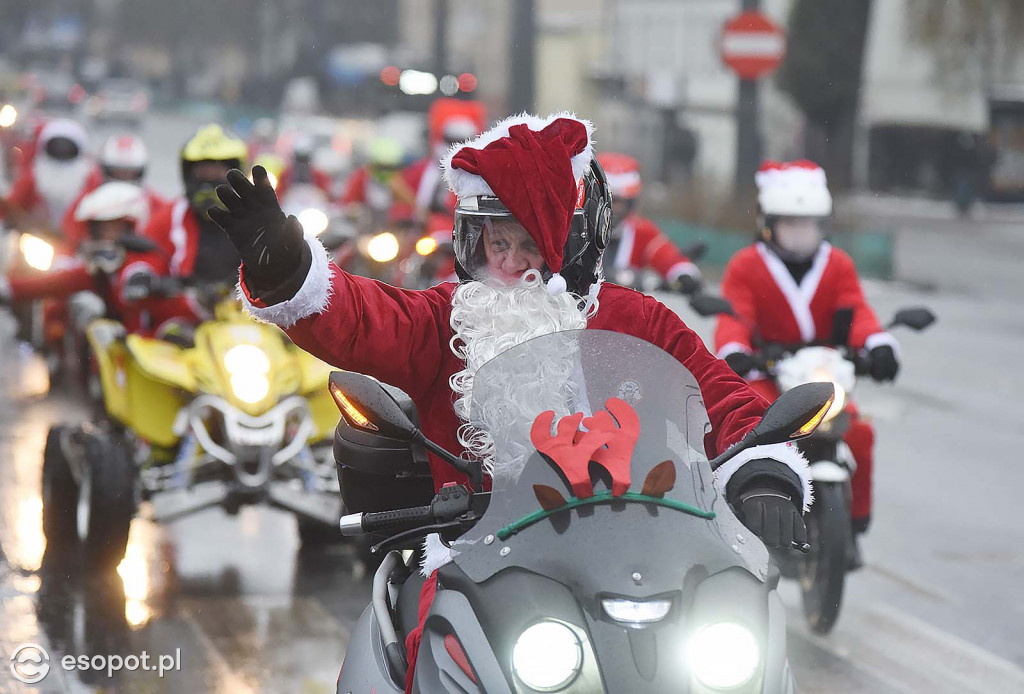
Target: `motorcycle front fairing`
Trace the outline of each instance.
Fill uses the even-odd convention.
[[[495,443],[494,477],[489,507],[479,523],[451,544],[455,562],[440,569],[438,597],[428,616],[416,669],[417,692],[447,691],[463,669],[454,666],[450,636],[455,637],[480,678],[497,666],[504,682],[480,679],[479,691],[533,691],[518,674],[512,655],[527,628],[554,621],[572,630],[578,640],[581,665],[572,679],[557,692],[625,692],[702,691],[686,655],[688,644],[704,626],[723,623],[742,627],[755,638],[759,648],[757,671],[737,691],[779,691],[789,680],[785,657],[784,616],[768,572],[768,553],[758,539],[742,526],[715,488],[702,441],[710,427],[696,380],[674,357],[641,340],[617,333],[585,329],[536,338],[493,359],[475,374],[471,422],[491,433]],[[611,397],[627,402],[639,417],[640,433],[632,454],[628,493],[612,497],[608,480],[598,472],[593,498],[576,498],[559,470],[534,447],[529,433],[537,415],[549,408],[559,417],[582,411],[588,417],[603,409]],[[675,484],[658,498],[652,472],[667,460],[674,466]],[[567,506],[543,512],[538,490],[545,487],[549,506],[554,489]]]

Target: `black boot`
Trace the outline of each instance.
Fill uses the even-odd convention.
[[[848,562],[847,571],[852,572],[864,567],[864,562],[859,543],[859,539],[867,530],[870,524],[870,516],[862,518],[852,519],[851,526],[852,531],[851,536],[851,541],[848,553]]]

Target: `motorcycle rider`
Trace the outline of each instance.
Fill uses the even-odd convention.
[[[246,145],[242,140],[228,133],[220,125],[210,124],[201,127],[181,150],[180,157],[184,194],[159,210],[146,227],[143,234],[156,242],[168,260],[163,268],[149,267],[136,281],[135,291],[142,295],[157,275],[166,274],[175,277],[186,277],[215,283],[226,281],[236,275],[239,259],[234,247],[209,216],[208,209],[217,203],[216,187],[225,181],[227,172],[243,165],[247,157]]]
[[[722,284],[722,294],[731,304],[735,315],[720,315],[715,335],[715,352],[767,399],[774,400],[779,394],[775,383],[757,371],[756,353],[758,342],[790,344],[828,342],[832,334],[833,318],[839,308],[853,309],[849,346],[866,351],[870,357],[870,376],[877,381],[893,381],[899,371],[898,342],[881,325],[864,296],[853,259],[824,240],[823,222],[832,214],[832,201],[824,171],[814,162],[804,160],[788,163],[765,161],[756,175],[760,213],[758,241],[738,252],[727,264]],[[874,432],[870,423],[851,410],[852,422],[845,438],[857,465],[852,481],[852,523],[855,536],[867,531],[870,520]],[[858,549],[850,562],[854,568],[861,563]]]
[[[78,198],[65,215],[62,224],[65,244],[73,253],[79,242],[87,236],[86,225],[75,218],[75,211],[82,199],[105,182],[114,181],[124,181],[141,187],[144,191],[147,203],[146,214],[138,220],[139,227],[144,229],[148,219],[169,202],[152,188],[144,184],[145,173],[149,162],[147,147],[140,136],[133,134],[123,134],[109,137],[100,150],[98,176],[90,177]]]
[[[657,272],[674,290],[686,294],[696,293],[701,288],[701,276],[698,267],[669,240],[652,221],[638,214],[636,210],[642,188],[642,181],[638,162],[632,157],[619,153],[609,152],[598,155],[598,160],[604,169],[608,179],[613,198],[613,224],[612,239],[606,252],[606,270],[635,270],[650,268]]]
[[[89,155],[89,138],[84,128],[75,121],[63,118],[50,121],[41,128],[33,153],[23,164],[8,196],[0,202],[0,218],[8,218],[16,224],[38,223],[53,230],[76,199],[93,170],[93,164]]]
[[[103,300],[106,315],[122,322],[128,331],[159,335],[173,321],[197,322],[198,318],[188,303],[178,298],[155,298],[138,292],[136,288],[141,271],[157,272],[166,262],[156,251],[126,250],[124,241],[137,233],[141,222],[148,214],[148,204],[144,191],[135,185],[120,180],[105,183],[84,197],[74,211],[75,219],[86,228],[86,237],[81,243],[75,256],[47,275],[14,278],[0,288],[0,296],[5,302],[14,303],[46,298],[63,299],[79,292],[92,291]]]
[[[226,210],[211,209],[211,217],[224,228],[242,256],[239,284],[244,303],[252,316],[281,325],[296,344],[335,366],[365,373],[405,390],[417,405],[425,435],[454,453],[464,452],[487,461],[488,437],[467,424],[475,371],[493,356],[528,339],[560,330],[588,328],[613,330],[646,339],[679,359],[698,379],[713,428],[705,443],[712,456],[737,441],[758,422],[767,404],[706,350],[699,337],[666,307],[651,297],[599,280],[599,262],[610,231],[610,198],[600,165],[592,164],[591,124],[566,113],[544,119],[523,114],[502,121],[481,136],[454,149],[443,162],[447,182],[458,197],[454,237],[461,283],[444,283],[425,290],[403,290],[349,274],[332,264],[317,239],[305,236],[296,219],[283,215],[263,170],[253,169],[253,184],[239,171],[229,173],[229,185],[217,188]],[[716,483],[751,529],[773,547],[806,541],[801,511],[810,501],[806,463],[793,446],[760,446],[736,457],[717,472]],[[432,454],[429,462],[436,486],[466,477]],[[448,559],[429,544],[423,572],[429,574]],[[422,617],[436,589],[436,580],[427,580],[420,600]],[[409,663],[414,665],[420,629],[407,640]]]
[[[301,136],[294,141],[291,159],[279,176],[275,188],[279,197],[283,199],[292,184],[302,184],[313,185],[319,189],[330,199],[332,195],[333,180],[327,173],[313,166],[314,143],[312,139],[306,136]]]

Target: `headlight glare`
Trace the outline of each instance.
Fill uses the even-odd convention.
[[[397,257],[399,250],[399,243],[397,237],[390,232],[383,232],[370,239],[367,246],[367,252],[371,259],[380,263],[388,262]]]
[[[574,631],[563,623],[547,620],[536,623],[524,630],[518,638],[513,649],[512,660],[513,669],[517,677],[527,686],[534,690],[548,692],[560,690],[569,685],[581,670],[583,653],[581,641]]]
[[[328,228],[329,218],[325,212],[317,208],[305,208],[296,216],[305,231],[310,234],[319,235]]]
[[[604,598],[601,602],[604,611],[610,618],[622,624],[638,626],[658,622],[664,619],[671,612],[672,601],[667,599],[636,601],[619,598]]]
[[[270,388],[269,380],[265,375],[259,374],[235,374],[230,377],[232,390],[237,398],[242,401],[249,404],[255,404],[261,402],[268,395]]]
[[[270,361],[264,350],[254,344],[239,344],[232,347],[223,356],[224,367],[230,376],[230,383],[233,393],[239,400],[251,404],[261,402],[268,394],[270,390],[270,384],[268,375],[271,369]]]
[[[756,639],[749,629],[739,624],[724,622],[707,625],[692,635],[687,646],[686,659],[690,672],[704,685],[713,689],[724,690],[733,689],[749,682],[756,674],[760,661],[760,650]]]
[[[22,234],[19,240],[19,248],[26,263],[32,268],[44,272],[49,270],[53,264],[54,256],[54,249],[52,245],[46,241],[38,237],[31,234]]]

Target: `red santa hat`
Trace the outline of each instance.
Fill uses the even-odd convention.
[[[548,285],[552,291],[565,288],[565,281],[557,274],[562,266],[563,253],[574,213],[581,201],[582,180],[592,161],[592,124],[564,111],[545,118],[522,114],[505,119],[474,139],[453,147],[442,162],[446,182],[458,198],[461,206],[472,207],[472,199],[481,196],[496,196],[531,235],[551,271],[556,275]]]
[[[828,189],[825,171],[817,164],[808,160],[801,160],[793,162],[781,162],[769,160],[764,162],[755,176],[762,213],[766,215],[826,217],[832,213],[832,199]]]

